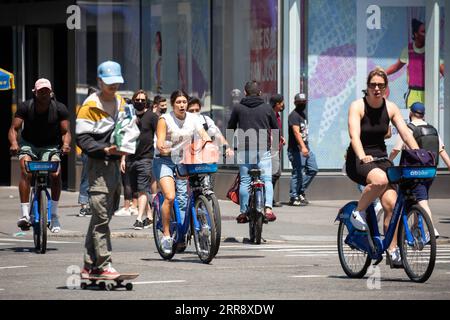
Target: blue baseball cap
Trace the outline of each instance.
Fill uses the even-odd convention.
[[[423,115],[425,114],[425,108],[424,104],[419,102],[416,102],[411,105],[411,112],[416,113]]]
[[[119,83],[124,83],[124,80],[121,73],[121,66],[117,62],[111,61],[107,61],[102,63],[98,66],[97,74],[100,79],[106,84],[109,85]]]

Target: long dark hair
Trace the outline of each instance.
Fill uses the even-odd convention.
[[[189,97],[187,93],[182,90],[178,89],[179,90],[176,90],[171,94],[170,99],[172,106],[174,105],[177,98],[180,97],[185,97],[189,102]]]

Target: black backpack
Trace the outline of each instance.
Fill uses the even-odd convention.
[[[416,126],[409,122],[408,127],[413,131],[413,135],[420,148],[435,153],[436,165],[438,165],[439,159],[439,137],[438,132],[435,127],[429,124]]]

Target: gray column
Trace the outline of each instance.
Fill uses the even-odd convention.
[[[438,1],[426,1],[426,32],[425,55],[426,64],[425,65],[425,101],[427,112],[426,120],[431,124],[437,128],[438,127],[439,113],[438,105],[439,93],[438,91],[439,87],[439,17],[440,19]]]
[[[450,140],[450,70],[449,66],[450,60],[450,7],[450,0],[445,0],[445,23],[446,29],[444,43],[444,54],[445,54],[443,58],[446,65],[444,75],[444,115],[442,120],[444,123],[444,131],[440,133],[442,138],[448,147]]]

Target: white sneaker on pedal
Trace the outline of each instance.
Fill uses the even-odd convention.
[[[165,254],[169,254],[172,253],[173,241],[172,237],[168,236],[163,236],[161,239],[161,248]]]
[[[393,251],[387,250],[387,252],[389,256],[387,260],[388,263],[390,259],[390,263],[392,267],[400,267],[403,265],[402,262],[400,251],[398,247],[396,247]]]
[[[365,212],[353,211],[350,218],[350,221],[355,228],[360,231],[366,231],[368,230],[368,226],[366,220],[366,214]]]

